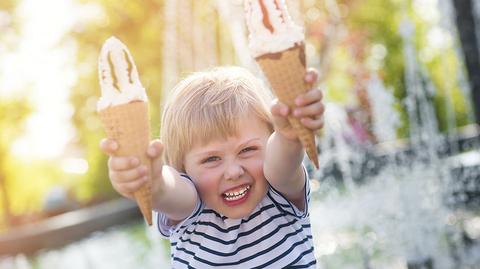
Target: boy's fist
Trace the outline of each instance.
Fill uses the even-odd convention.
[[[323,96],[321,91],[317,88],[313,88],[308,91],[296,97],[295,102],[296,107],[290,108],[276,99],[271,107],[275,129],[278,132],[288,139],[294,140],[298,139],[296,135],[295,131],[289,123],[287,117],[292,116],[299,118],[302,124],[309,129],[315,131],[323,127],[323,119],[324,107],[322,103]],[[306,74],[305,79],[306,82],[313,87],[318,77],[317,71],[313,69],[309,69]]]
[[[114,156],[116,151],[118,150],[118,144],[116,141],[109,139],[103,139],[100,143],[100,149],[106,154],[110,156],[108,161],[109,177],[114,189],[122,195],[134,200],[133,193],[141,188],[144,184],[148,182],[150,176],[148,169],[145,165],[140,165],[140,160],[135,157],[126,157]],[[161,168],[163,164],[161,160],[161,156],[163,149],[163,145],[157,140],[152,140],[147,150],[147,154],[152,160],[152,172],[153,176],[161,174]]]

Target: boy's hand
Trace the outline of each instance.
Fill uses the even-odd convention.
[[[317,88],[313,88],[303,94],[302,94],[295,99],[296,106],[291,109],[286,105],[276,100],[272,106],[271,110],[274,120],[275,130],[288,139],[292,140],[296,140],[298,139],[294,130],[288,121],[287,116],[291,115],[300,119],[300,122],[309,129],[316,131],[323,127],[323,119],[324,107],[322,103],[323,96],[321,91]],[[317,71],[313,69],[309,69],[305,76],[305,80],[312,88],[318,77]]]
[[[134,199],[133,193],[141,188],[144,184],[148,182],[151,173],[146,165],[141,165],[139,159],[135,157],[125,157],[113,156],[118,148],[118,144],[116,141],[109,139],[103,139],[100,143],[100,149],[106,154],[110,156],[108,161],[109,175],[110,180],[115,190],[127,198]],[[152,177],[153,181],[151,185],[155,185],[155,178],[161,178],[161,172],[163,164],[161,157],[163,150],[163,146],[159,140],[152,140],[147,150],[147,154],[152,160]]]

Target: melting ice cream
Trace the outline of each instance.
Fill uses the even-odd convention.
[[[137,69],[130,53],[128,49],[121,41],[114,37],[111,37],[106,40],[101,50],[99,58],[99,77],[101,88],[101,97],[97,104],[97,112],[108,107],[129,103],[135,101],[142,101],[146,102],[148,99],[145,90],[140,81]]]
[[[254,58],[264,54],[280,52],[295,46],[295,45],[304,41],[304,33],[303,28],[295,24],[292,20],[286,8],[285,0],[245,0],[246,21],[249,32],[249,48]]]

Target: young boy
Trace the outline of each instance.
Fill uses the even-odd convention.
[[[153,140],[146,153],[152,158],[152,171],[139,164],[139,159],[132,157],[110,157],[108,165],[110,178],[114,188],[123,195],[132,199],[132,193],[151,177],[152,183],[152,199],[159,232],[171,241],[172,268],[315,268],[316,263],[308,213],[309,191],[308,177],[302,164],[304,152],[301,144],[287,120],[288,115],[299,117],[304,125],[315,132],[323,126],[322,93],[316,88],[296,98],[297,107],[291,110],[285,105],[277,102],[268,110],[268,92],[261,82],[243,68],[223,67],[189,76],[176,86],[167,102],[162,117],[161,140]],[[113,140],[102,140],[101,147],[105,153],[112,155],[118,146]],[[317,78],[315,72],[309,70],[304,80],[312,86]]]

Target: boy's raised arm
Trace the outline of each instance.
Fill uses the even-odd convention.
[[[180,221],[188,217],[194,209],[197,201],[197,192],[194,186],[187,181],[187,179],[182,178],[178,171],[172,167],[164,164],[162,159],[163,145],[158,139],[151,142],[146,154],[151,158],[152,162],[151,176],[152,184],[152,204],[153,210],[164,213],[169,219],[175,222]]]
[[[303,170],[301,165],[304,154],[304,150],[300,141],[297,137],[295,131],[287,119],[288,116],[298,117],[302,125],[315,132],[323,126],[323,117],[324,107],[322,103],[322,94],[320,90],[314,88],[297,97],[294,102],[296,106],[291,109],[287,106],[277,101],[271,108],[275,130],[268,140],[264,165],[264,173],[266,178],[272,186],[284,195],[300,209],[304,206],[304,193],[305,179]],[[309,70],[306,74],[305,81],[312,86],[316,81],[318,76],[315,70]]]
[[[163,180],[158,180],[152,187],[154,188],[152,194],[152,205],[154,210],[162,212],[172,221],[180,221],[188,217],[195,208],[198,197],[197,192],[193,184],[188,183],[186,179],[182,179],[179,173],[172,167],[164,165],[161,172]],[[154,177],[159,175],[153,175]]]
[[[299,140],[288,138],[276,130],[270,137],[267,144],[266,153],[264,164],[264,174],[266,178],[273,187],[280,192],[290,201],[296,205],[299,209],[303,210],[304,204],[304,196],[303,191],[305,180],[301,165],[304,154],[303,148]]]

